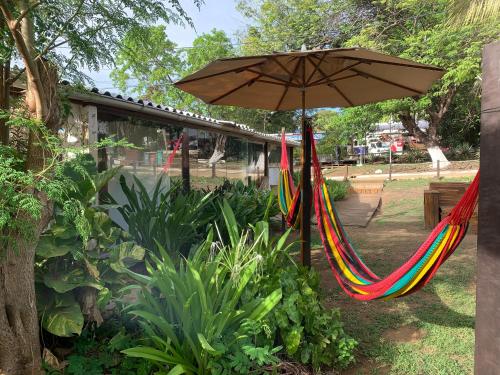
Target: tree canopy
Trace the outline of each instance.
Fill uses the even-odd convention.
[[[372,118],[375,114],[381,121],[392,115],[400,120],[407,129],[429,146],[466,142],[477,143],[479,90],[475,88],[480,75],[481,50],[484,45],[498,38],[500,34],[500,21],[497,17],[489,18],[488,22],[465,24],[450,26],[451,10],[460,0],[411,0],[397,1],[387,0],[357,1],[351,0],[330,2],[318,0],[299,1],[291,0],[263,0],[257,1],[241,0],[238,7],[252,22],[240,37],[243,44],[243,50],[251,53],[298,49],[304,44],[309,48],[359,46],[369,48],[421,62],[446,68],[446,74],[427,94],[420,97],[389,101],[370,106],[360,107],[347,114],[356,113],[361,117]],[[428,120],[430,124],[428,132],[421,131],[416,124],[415,118]],[[443,124],[450,126],[458,122],[465,131],[455,132],[443,130]],[[331,119],[343,118],[338,115],[330,115]],[[323,115],[316,118],[323,122]]]
[[[200,69],[216,59],[235,56],[241,53],[224,31],[214,29],[208,33],[201,34],[193,41],[193,45],[187,48],[180,48],[170,40],[164,26],[152,26],[141,35],[131,32],[125,35],[117,54],[116,67],[111,76],[116,85],[123,90],[129,90],[143,98],[220,119],[242,123],[246,124],[256,129],[271,132],[279,131],[283,127],[293,130],[296,126],[293,112],[273,113],[267,111],[246,109],[237,107],[208,105],[191,95],[180,90],[173,85],[175,81]]]

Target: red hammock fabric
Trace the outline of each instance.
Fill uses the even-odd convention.
[[[172,152],[169,156],[166,162],[163,167],[163,172],[167,173],[174,159],[177,152],[180,147],[184,134],[181,134],[181,135],[178,139],[175,144]]]

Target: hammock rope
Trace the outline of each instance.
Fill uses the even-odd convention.
[[[379,277],[366,265],[351,243],[339,218],[333,201],[321,172],[321,168],[316,151],[314,139],[311,133],[312,145],[312,161],[314,172],[314,182],[313,189],[315,210],[318,227],[326,256],[333,273],[342,289],[350,296],[358,300],[388,299],[408,295],[420,289],[430,281],[440,267],[456,249],[466,234],[469,221],[477,204],[479,181],[479,171],[460,200],[448,215],[438,224],[421,245],[401,266],[384,278]],[[288,163],[283,163],[283,157],[286,153],[282,155],[281,173],[279,189],[280,199],[280,207],[289,224],[294,222],[288,220],[290,213],[297,209],[296,204],[300,205],[300,201],[295,203],[292,198],[296,195],[300,195],[300,187],[294,190],[293,180],[287,179]],[[282,149],[287,145],[282,133]],[[282,200],[291,204],[282,205]],[[293,190],[295,195],[289,195]]]

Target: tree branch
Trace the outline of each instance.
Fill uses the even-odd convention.
[[[80,12],[83,7],[84,3],[85,0],[81,0],[80,3],[77,8],[73,15],[69,17],[63,25],[61,25],[60,30],[46,45],[42,51],[38,54],[37,58],[43,57],[46,53],[60,45],[64,44],[68,41],[65,41],[62,43],[54,45],[58,39],[62,36],[67,26],[78,16]]]
[[[40,0],[32,4],[28,7],[22,11],[15,21],[13,26],[17,29],[19,26],[24,17],[26,17],[29,12],[30,12],[43,3],[44,2]]]

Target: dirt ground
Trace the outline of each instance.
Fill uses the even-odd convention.
[[[340,374],[471,374],[473,365],[475,286],[475,270],[476,236],[469,233],[455,253],[442,267],[431,283],[419,292],[404,298],[386,301],[359,302],[349,298],[340,289],[330,270],[322,249],[316,249],[313,254],[313,265],[322,275],[322,292],[327,306],[340,309],[346,330],[360,343],[356,353],[357,363]],[[369,267],[381,276],[385,276],[404,262],[428,236],[429,232],[423,228],[423,192],[430,180],[398,181],[387,184],[383,191],[381,209],[366,228],[347,227],[347,232]],[[320,245],[316,232],[312,244]]]

